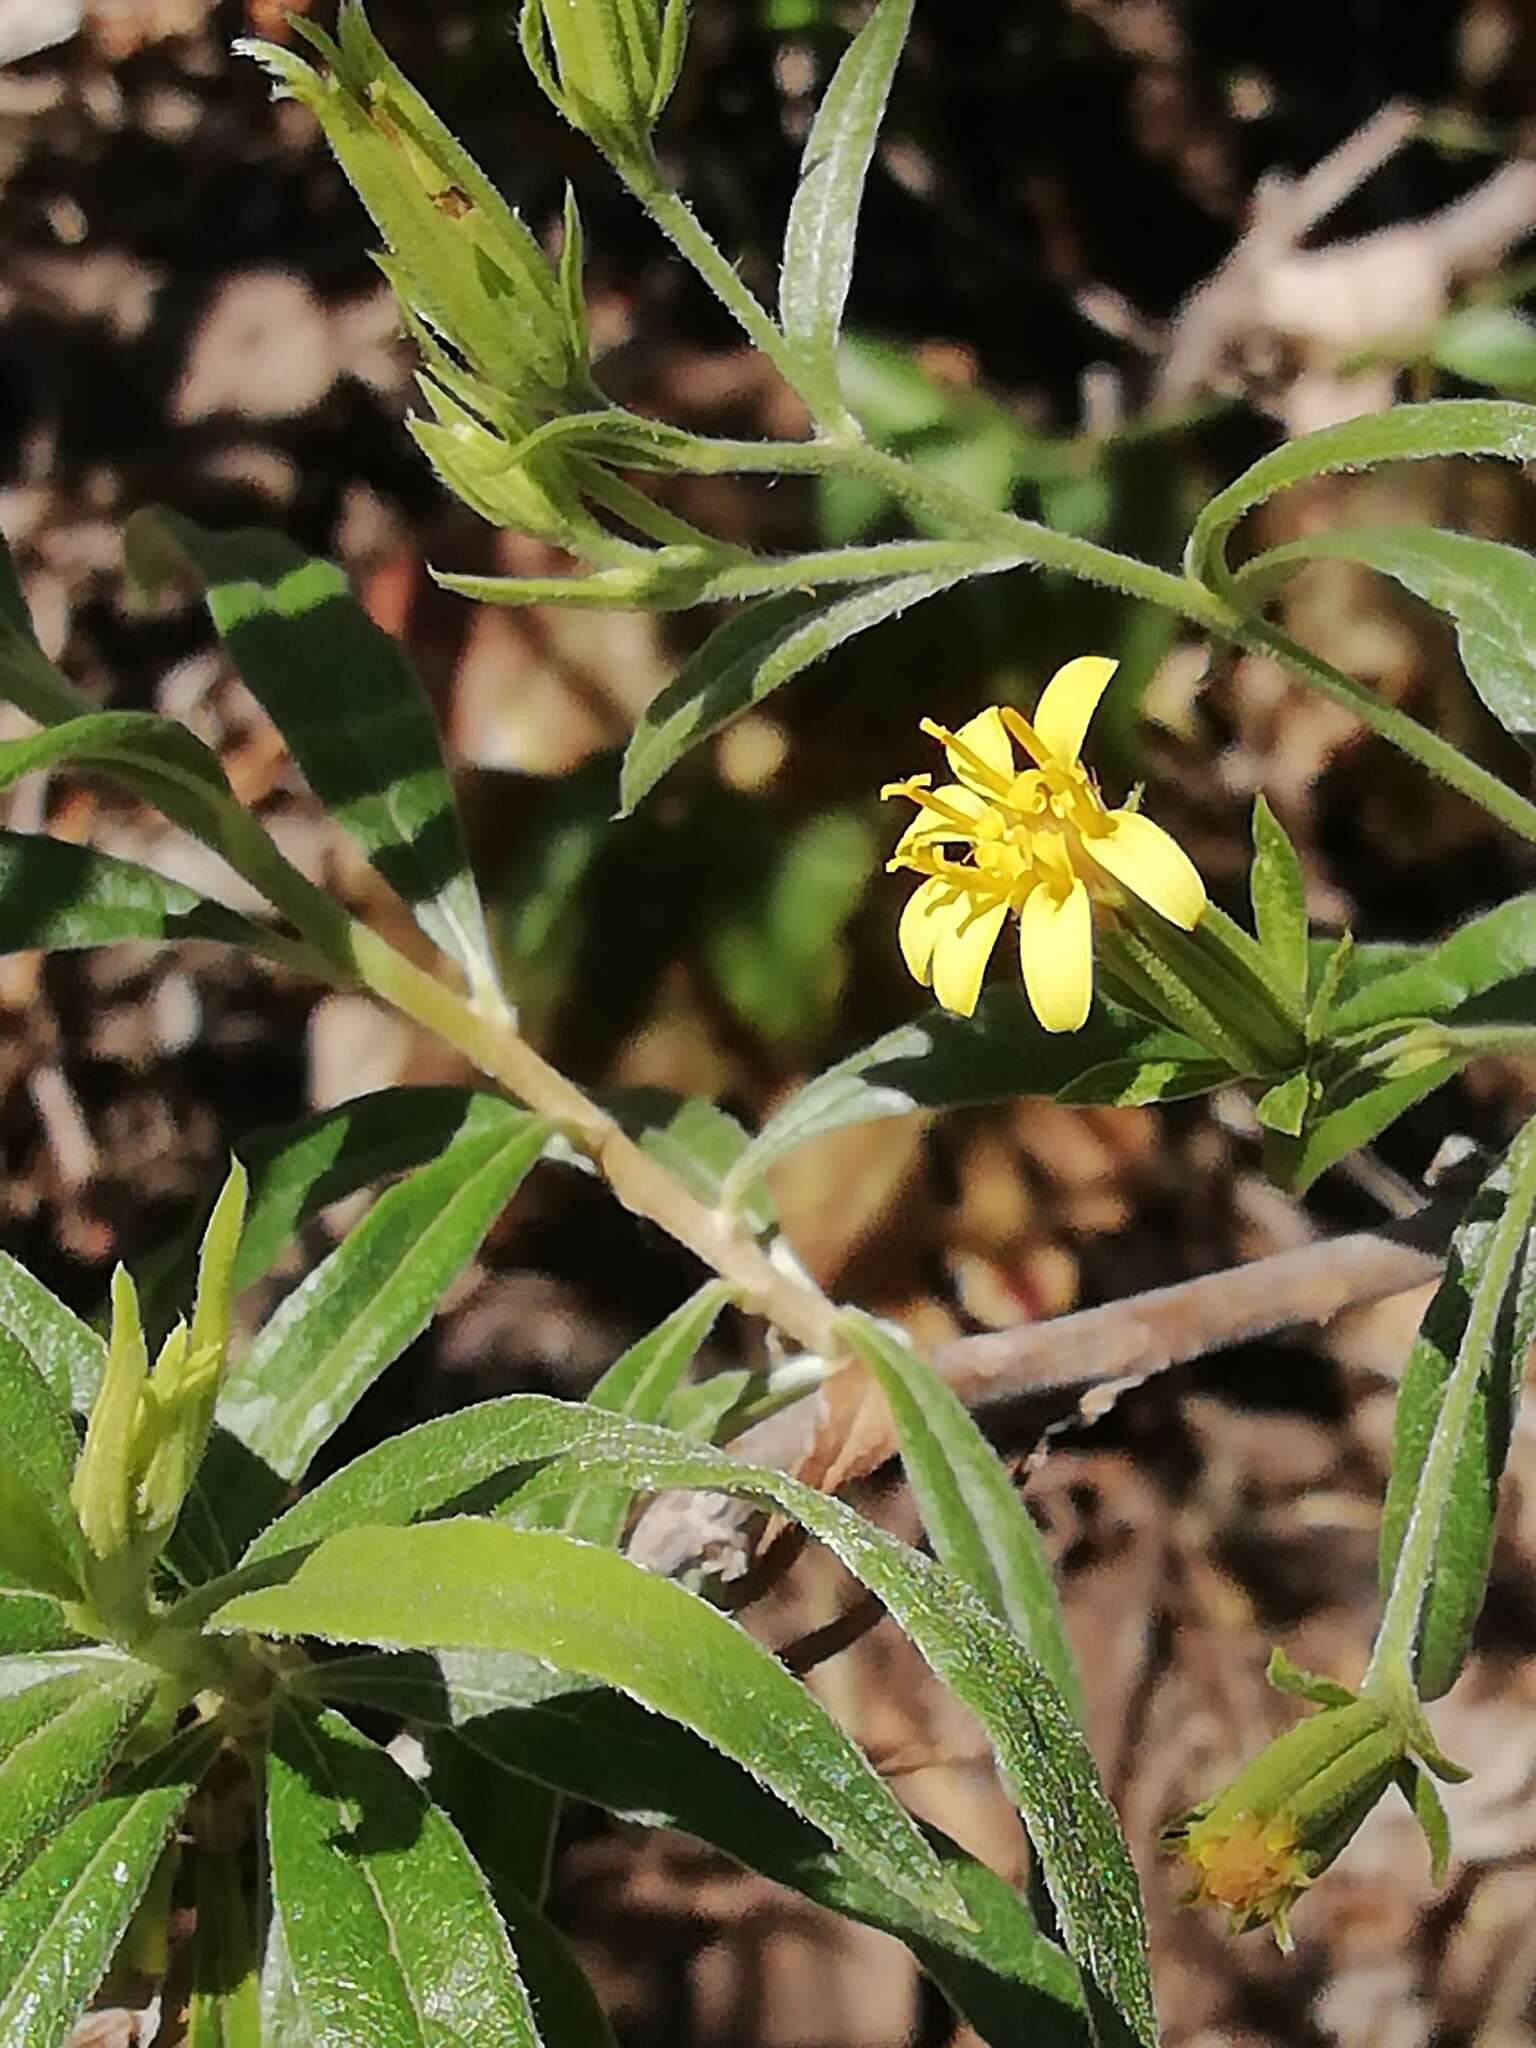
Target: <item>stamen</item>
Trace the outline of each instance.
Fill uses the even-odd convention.
[[[927,801],[927,793],[931,786],[932,776],[926,773],[883,785],[880,792],[881,799],[904,798],[919,804]]]
[[[1010,778],[1001,776],[951,731],[930,719],[924,718],[920,723],[920,728],[926,735],[936,739],[969,766],[979,779],[998,794],[1005,797],[1010,786]]]
[[[1007,730],[1042,770],[1052,766],[1054,758],[1044,746],[1027,720],[1014,707],[1000,707],[1002,719]]]

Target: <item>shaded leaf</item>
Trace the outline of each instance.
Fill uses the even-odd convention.
[[[705,740],[843,642],[964,580],[960,573],[930,573],[899,578],[838,595],[807,597],[795,592],[756,601],[719,627],[645,710],[626,749],[621,771],[621,815],[628,815],[671,767]]]
[[[943,1109],[1033,1093],[1081,1102],[1143,1102],[1203,1093],[1228,1077],[1228,1068],[1212,1060],[1194,1041],[1101,999],[1080,1032],[1055,1035],[1042,1030],[1019,991],[1001,985],[986,993],[973,1019],[961,1019],[935,1008],[919,1021],[896,1028],[811,1081],[768,1121],[727,1177],[724,1199],[729,1203],[738,1184],[762,1173],[801,1144],[843,1127],[921,1109]]]
[[[609,1692],[574,1701],[472,1721],[457,1737],[495,1772],[523,1774],[638,1824],[674,1828],[692,1835],[820,1905],[890,1933],[906,1943],[991,2048],[1038,2042],[1041,2048],[1079,2048],[1088,2038],[1075,1971],[1061,1950],[1041,1936],[1022,1897],[934,1830],[929,1837],[976,1925],[969,1931],[921,1910],[877,1880],[772,1796],[745,1771],[686,1731]]]
[[[209,533],[173,512],[139,513],[136,546],[141,559],[172,549],[205,587],[210,614],[244,681],[275,722],[307,781],[370,862],[410,907],[424,931],[461,966],[472,988],[494,992],[497,973],[429,703],[401,648],[363,612],[340,569],[263,530]]]
[[[213,940],[262,952],[271,936],[260,926],[145,867],[49,837],[0,831],[0,953],[38,947],[53,951],[94,947],[129,940]]]
[[[272,1890],[298,2014],[316,2048],[348,2048],[365,2038],[372,2048],[461,2048],[467,2015],[484,2038],[510,2048],[536,2048],[538,2036],[510,1947],[479,1871],[452,1825],[395,1763],[335,1713],[318,1711],[290,1698],[274,1711],[268,1769],[268,1841]]]
[[[384,1193],[359,1227],[287,1298],[231,1374],[219,1402],[219,1422],[284,1479],[295,1479],[373,1381],[427,1325],[445,1288],[472,1256],[544,1146],[548,1125],[528,1114],[510,1109],[500,1127],[461,1135],[438,1159]]]
[[[1359,986],[1341,993],[1329,1021],[1329,1035],[1335,1038],[1399,1019],[1425,1018],[1464,1024],[1528,1023],[1536,1020],[1536,895],[1511,899],[1483,916],[1470,920],[1439,945],[1413,953],[1394,969],[1390,956],[1355,972]]]
[[[1512,308],[1488,305],[1467,305],[1442,322],[1432,337],[1431,352],[1435,364],[1468,382],[1484,384],[1509,395],[1527,396],[1536,391],[1536,326]]]
[[[192,1939],[191,1984],[184,2048],[264,2048],[259,2001],[260,1960],[256,1937],[242,1883],[239,1858],[231,1851],[217,1851],[199,1842],[193,1861],[194,1929]]]

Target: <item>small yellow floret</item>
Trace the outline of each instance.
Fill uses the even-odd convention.
[[[912,801],[918,813],[901,835],[888,865],[924,876],[902,915],[898,938],[908,969],[949,1010],[969,1017],[975,1010],[988,960],[1010,912],[1018,918],[1021,974],[1039,1023],[1053,1033],[1078,1029],[1089,1015],[1093,974],[1092,905],[1123,903],[1127,890],[1181,929],[1193,930],[1206,906],[1203,882],[1187,855],[1162,828],[1133,808],[1108,809],[1078,756],[1088,723],[1118,664],[1087,655],[1064,665],[1047,685],[1031,722],[1010,707],[989,707],[954,733],[926,718],[921,729],[943,745],[953,781],[934,788],[928,774],[885,786],[882,795]],[[1030,765],[1020,769],[1016,744]]]

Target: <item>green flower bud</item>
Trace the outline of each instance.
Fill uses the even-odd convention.
[[[1183,1858],[1193,1882],[1185,1902],[1206,1902],[1226,1909],[1233,1932],[1269,1924],[1282,1948],[1290,1948],[1288,1913],[1296,1898],[1337,1858],[1386,1790],[1403,1776],[1409,1740],[1400,1720],[1373,1698],[1349,1698],[1327,1706],[1272,1741],[1221,1794],[1193,1810],[1164,1834],[1163,1848]]]
[[[278,45],[248,40],[238,46],[272,73],[279,92],[307,106],[396,259],[388,275],[403,301],[450,343],[472,369],[500,390],[551,409],[589,396],[584,337],[573,325],[558,280],[533,237],[464,149],[384,53],[356,0],[344,0],[335,41],[308,21],[293,24],[325,61],[321,69]]]
[[[676,83],[686,45],[689,0],[524,0],[520,28],[524,51],[540,86],[564,116],[618,160],[642,150]]]

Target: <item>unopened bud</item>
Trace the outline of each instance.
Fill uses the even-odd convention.
[[[688,0],[524,0],[520,29],[524,51],[540,85],[562,114],[610,155],[619,158],[643,148],[676,83],[687,41]]]

